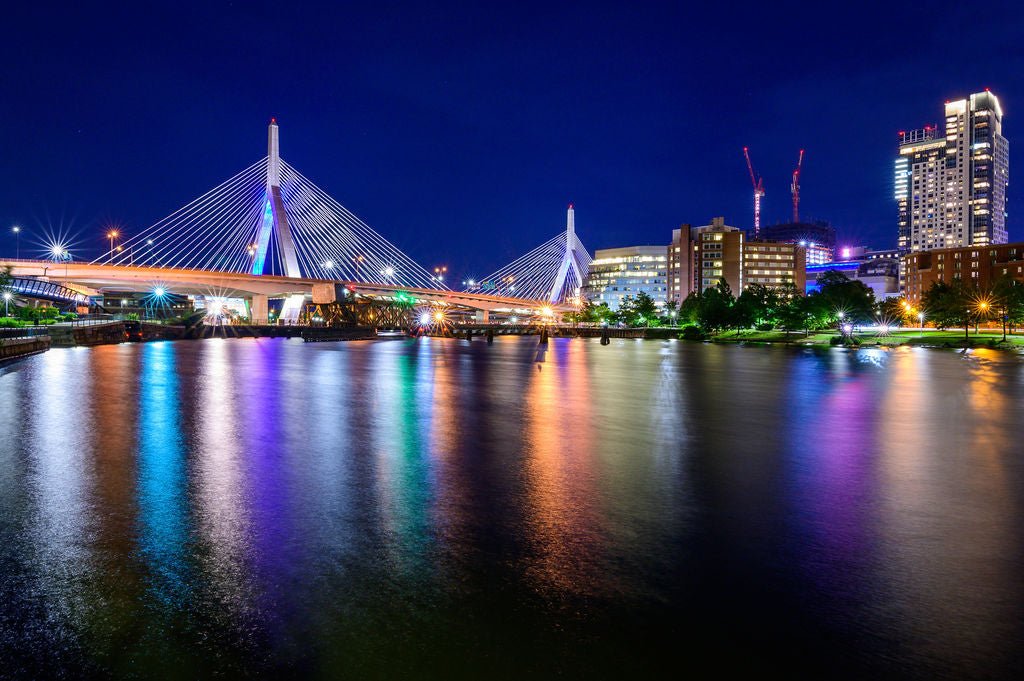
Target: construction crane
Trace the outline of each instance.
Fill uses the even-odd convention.
[[[799,153],[799,157],[797,166],[793,173],[791,188],[793,208],[793,223],[799,223],[799,182],[804,152],[802,148]]]
[[[760,228],[760,209],[761,197],[765,194],[762,177],[756,175],[749,156],[748,148],[744,146],[743,150],[751,180],[754,193],[754,238],[758,239]]]

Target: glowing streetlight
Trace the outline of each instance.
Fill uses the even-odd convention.
[[[324,269],[329,270],[333,269],[335,265],[334,261],[329,259],[330,260],[325,261],[324,265]]]
[[[11,292],[5,291],[3,294],[5,305],[5,317],[9,317],[9,302],[13,297]]]
[[[444,321],[445,316],[443,311],[439,310],[433,314],[435,320],[440,323]]]
[[[385,278],[390,278],[394,276],[395,272],[394,268],[391,266],[387,266],[381,271]]]
[[[154,288],[153,292],[154,296],[158,298],[162,298],[166,293],[166,289],[163,287],[157,286],[159,287]]]
[[[107,234],[110,244],[110,262],[113,263],[113,257],[115,248],[114,245],[114,241],[119,235],[119,231],[115,229],[110,229]]]
[[[13,226],[11,231],[15,234],[16,240],[16,258],[20,260],[20,238],[21,226]]]

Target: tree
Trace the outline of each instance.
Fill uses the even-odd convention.
[[[636,318],[635,325],[642,325],[651,326],[657,324],[659,317],[659,309],[653,298],[647,292],[642,291],[637,294],[635,301],[635,308]]]
[[[883,300],[878,303],[878,315],[884,323],[893,326],[902,326],[909,316],[911,307],[906,299],[902,297],[891,297]]]
[[[616,313],[610,308],[606,302],[603,301],[596,305],[591,304],[587,306],[584,312],[584,320],[588,322],[600,324],[614,323],[616,319]]]
[[[675,301],[670,301],[666,303],[660,322],[665,326],[675,326],[679,319],[679,304]]]
[[[619,311],[621,320],[630,326],[649,326],[658,322],[659,310],[653,298],[645,292],[641,291],[635,296],[625,296],[620,305]]]
[[[699,321],[699,310],[701,302],[700,292],[692,291],[679,307],[679,321],[681,325],[697,324]]]
[[[992,297],[998,314],[1003,324],[1004,334],[1008,324],[1011,328],[1024,322],[1024,284],[1008,276],[1003,276],[994,283],[992,290]]]
[[[922,306],[930,320],[940,329],[964,326],[966,338],[968,336],[972,315],[970,309],[971,297],[969,291],[959,280],[950,285],[937,280],[922,296]]]
[[[819,289],[817,293],[819,300],[831,313],[831,320],[837,320],[841,311],[843,319],[855,324],[868,322],[872,321],[875,305],[874,292],[861,281],[849,279],[845,274],[830,269],[818,278]]]
[[[781,307],[784,303],[783,292],[778,289],[768,287],[759,283],[754,283],[745,288],[736,301],[736,321],[738,325],[748,327],[769,324],[773,326],[779,323]]]
[[[698,309],[698,324],[707,332],[713,332],[734,326],[734,317],[732,309],[735,301],[729,284],[723,279],[714,287],[704,290],[700,295],[700,305]]]

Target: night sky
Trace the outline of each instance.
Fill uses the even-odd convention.
[[[799,148],[806,148],[800,213],[832,221],[844,241],[884,248],[896,246],[892,169],[898,131],[942,121],[942,102],[990,87],[1001,99],[1010,149],[1009,238],[1024,241],[1024,177],[1014,181],[1017,151],[1024,148],[1024,41],[1024,11],[1008,3],[886,4],[674,3],[631,4],[479,3],[246,3],[133,3],[106,8],[23,2],[4,6],[1,80],[0,249],[14,255],[10,225],[23,224],[22,255],[37,255],[46,230],[72,232],[78,259],[104,250],[103,225],[117,222],[129,233],[142,229],[265,155],[266,124],[272,115],[281,123],[282,157],[424,266],[447,264],[454,276],[484,275],[559,232],[567,202],[575,201],[577,231],[588,249],[667,241],[681,222],[704,224],[717,214],[741,228],[752,225],[750,185],[741,150],[747,144],[766,185],[764,223],[786,221],[791,213],[789,182]]]

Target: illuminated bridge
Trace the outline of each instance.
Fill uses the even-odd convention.
[[[283,299],[280,320],[293,324],[315,307],[317,315],[331,316],[330,307],[360,302],[384,305],[443,307],[476,315],[477,321],[487,321],[491,313],[518,315],[548,315],[573,309],[591,259],[574,231],[573,207],[569,207],[566,231],[461,293],[449,288],[282,159],[279,153],[279,127],[273,119],[268,130],[268,155],[155,224],[125,240],[92,262],[46,261],[0,259],[0,267],[10,267],[12,275],[22,281],[34,279],[65,287],[76,296],[155,291],[218,298],[242,298],[247,302],[253,323],[267,322],[270,299]]]

